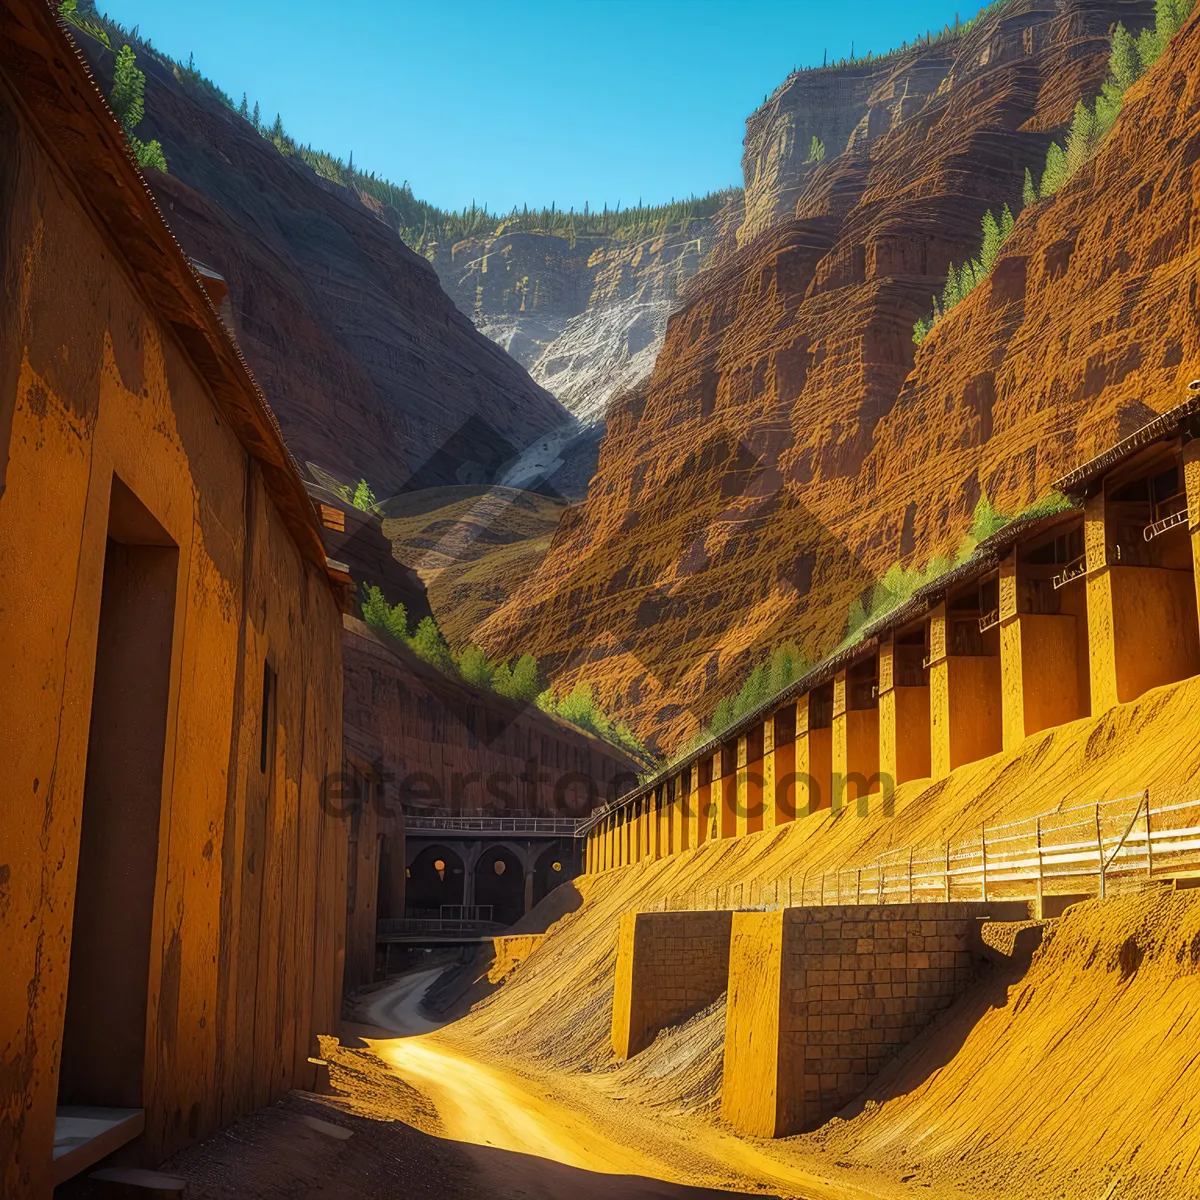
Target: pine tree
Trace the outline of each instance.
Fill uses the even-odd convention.
[[[253,111],[252,118],[252,124],[255,130],[261,132],[262,126],[261,120],[260,105],[256,100]]]
[[[491,686],[495,668],[484,650],[477,646],[469,646],[457,659],[458,672],[466,682],[480,688],[487,688]]]
[[[1096,122],[1094,113],[1080,100],[1076,105],[1066,144],[1066,178],[1070,177],[1080,169],[1091,155],[1094,145]]]
[[[244,91],[242,100],[237,114],[244,119],[249,119],[248,99],[246,94]]]
[[[446,674],[452,674],[454,670],[453,660],[446,642],[432,617],[427,616],[422,619],[410,641],[411,648],[417,655]]]
[[[1003,207],[1000,223],[1000,236],[1002,245],[1009,238],[1015,227],[1015,218],[1008,204],[1006,202]]]
[[[948,271],[947,279],[943,289],[941,305],[943,312],[947,312],[960,300],[959,283],[959,276],[953,263],[950,263]]]
[[[110,100],[114,112],[127,135],[131,134],[144,116],[144,97],[145,75],[136,65],[136,57],[131,46],[126,43],[117,55]]]
[[[271,139],[278,143],[284,139],[285,133],[282,121],[281,116],[278,112],[273,126],[271,130]]]
[[[1023,208],[1031,207],[1037,200],[1037,192],[1034,185],[1032,174],[1030,168],[1026,167],[1024,175],[1024,181],[1022,197],[1022,204]]]
[[[1056,143],[1052,143],[1047,152],[1046,164],[1042,177],[1040,187],[1040,196],[1044,199],[1053,196],[1066,180],[1066,155],[1062,147]]]
[[[980,258],[984,274],[990,272],[998,256],[1002,240],[1000,228],[992,212],[988,210],[982,219],[982,240]]]

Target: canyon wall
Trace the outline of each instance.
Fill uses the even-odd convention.
[[[527,368],[535,381],[550,390],[584,426],[601,422],[610,399],[648,376],[661,348],[669,315],[679,306],[682,286],[710,262],[719,246],[734,239],[743,208],[736,192],[718,213],[624,234],[569,236],[567,232],[502,232],[488,238],[474,237],[436,248],[432,262],[448,294],[477,327]]]
[[[500,348],[478,333],[440,288],[435,272],[349,190],[324,180],[294,156],[285,156],[234,112],[187,82],[147,51],[137,61],[146,74],[146,114],[137,134],[162,141],[171,174],[146,173],[161,208],[186,253],[217,270],[228,282],[234,331],[273,408],[296,460],[315,462],[345,481],[366,477],[378,496],[392,495],[408,483],[443,484],[490,478],[498,466],[544,433],[569,419],[561,406]],[[103,92],[111,90],[114,54],[92,38],[76,34]]]
[[[983,492],[1008,513],[1043,495],[1057,476],[1180,399],[1198,355],[1194,120],[1200,100],[1200,28],[1193,18],[1147,77],[1130,91],[1116,127],[1092,160],[1057,195],[1024,211],[991,276],[917,348],[910,333],[944,282],[948,264],[978,253],[982,213],[1019,201],[1024,170],[1039,172],[1052,136],[1060,135],[1078,98],[1094,96],[1107,70],[1110,26],[1119,19],[1134,30],[1151,21],[1151,6],[1141,0],[1016,0],[986,15],[963,37],[910,51],[870,86],[884,116],[859,118],[847,150],[809,170],[791,216],[754,233],[754,225],[789,207],[794,172],[779,165],[772,182],[761,174],[762,127],[786,122],[788,92],[808,86],[799,76],[750,120],[747,153],[761,180],[747,179],[747,227],[740,246],[691,283],[687,304],[672,319],[652,377],[613,409],[586,504],[568,512],[541,567],[479,633],[496,650],[518,645],[599,686],[603,699],[668,745],[687,734],[715,701],[773,646],[792,639],[814,655],[842,636],[849,602],[896,561],[919,565],[958,543]]]

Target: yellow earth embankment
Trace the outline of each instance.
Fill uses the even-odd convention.
[[[940,784],[909,784],[898,791],[895,816],[820,813],[779,829],[707,845],[685,854],[575,881],[583,905],[562,917],[503,987],[434,1039],[463,1054],[544,1082],[604,1122],[605,1105],[623,1114],[611,1137],[655,1114],[657,1137],[679,1143],[720,1136],[724,1162],[747,1183],[786,1189],[787,1179],[842,1180],[848,1193],[892,1195],[906,1177],[932,1185],[926,1195],[1083,1198],[1186,1197],[1200,1193],[1191,1181],[1200,1146],[1200,892],[1162,892],[1091,902],[1068,911],[1026,975],[995,973],[886,1070],[862,1099],[873,1102],[850,1120],[833,1122],[814,1134],[772,1142],[745,1141],[714,1128],[723,1019],[720,1002],[624,1065],[612,1062],[609,1040],[618,921],[622,912],[655,907],[672,895],[740,883],[768,884],[804,870],[866,862],[891,847],[934,843],[1054,808],[1151,790],[1158,804],[1185,798],[1200,768],[1197,720],[1200,680],[1190,680],[1104,714],[1030,738],[1019,751],[961,769]]]

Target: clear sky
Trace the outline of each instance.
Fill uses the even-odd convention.
[[[485,202],[493,211],[519,206],[653,203],[741,183],[740,158],[745,119],[794,67],[819,64],[826,49],[832,58],[886,51],[924,31],[975,15],[980,0],[490,0],[99,0],[96,7],[182,61],[194,52],[197,67],[233,96],[259,102],[266,121],[281,113],[289,134],[394,180],[408,180],[418,197],[450,209]]]

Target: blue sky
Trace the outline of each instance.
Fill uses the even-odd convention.
[[[740,157],[745,118],[794,66],[819,64],[826,48],[831,58],[885,51],[931,28],[975,15],[981,0],[630,0],[390,0],[97,0],[97,7],[178,59],[194,52],[197,67],[235,97],[259,101],[265,120],[280,112],[290,134],[394,180],[408,180],[419,197],[447,208],[484,202],[495,211],[518,204],[573,206],[662,201],[741,182]]]

